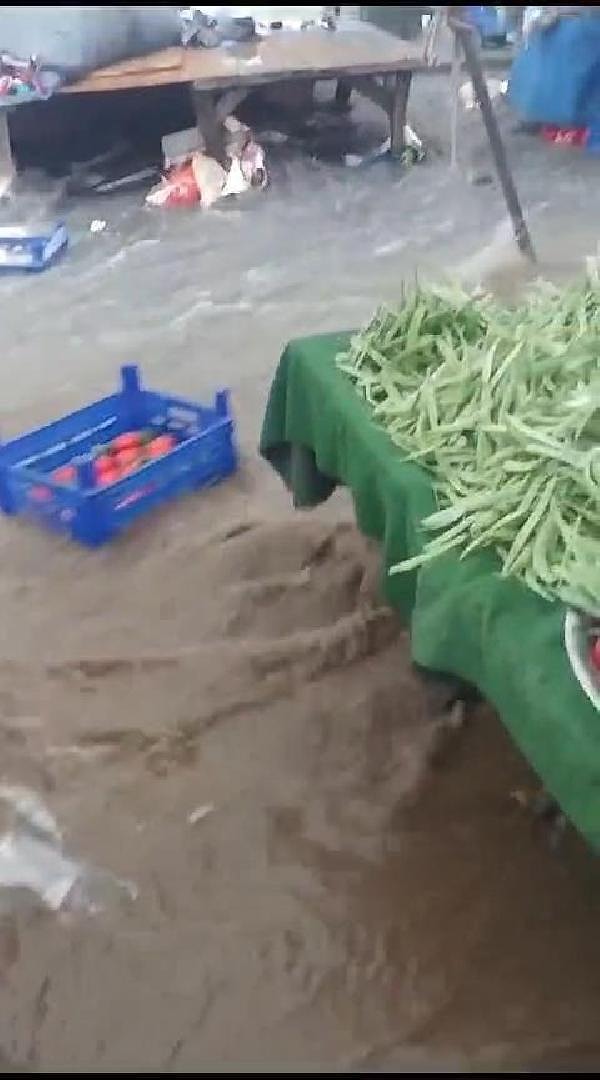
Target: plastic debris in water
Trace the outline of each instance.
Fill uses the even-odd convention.
[[[478,105],[473,85],[469,80],[461,85],[459,92],[459,96],[462,106],[468,111],[475,109]],[[487,78],[486,82],[489,95],[492,100],[506,95],[508,87],[508,80],[500,80],[496,78]]]
[[[12,809],[16,823],[25,826],[32,832],[60,843],[62,839],[58,824],[37,793],[23,786],[0,784],[0,800]]]
[[[422,141],[416,133],[410,126],[406,125],[404,129],[404,147],[401,158],[403,164],[413,164],[422,160],[425,156],[425,149]],[[389,154],[391,147],[391,140],[388,136],[382,144],[364,155],[346,154],[344,160],[346,167],[356,167],[373,162]]]
[[[194,825],[209,815],[214,812],[215,808],[213,803],[197,806],[188,816],[188,822],[190,825]]]
[[[46,906],[55,911],[61,908],[80,875],[80,865],[61,854],[60,850],[47,840],[39,839],[33,836],[11,832],[4,835],[0,840],[0,886],[27,889],[37,894]]]
[[[4,802],[12,819],[10,826],[0,837],[0,888],[25,889],[37,895],[46,906],[55,912],[65,908],[97,913],[113,903],[117,895],[135,899],[137,892],[133,885],[72,858],[64,852],[60,830],[58,824],[37,793],[21,786],[0,785],[0,801]]]

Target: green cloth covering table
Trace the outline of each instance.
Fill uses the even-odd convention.
[[[517,581],[501,578],[492,552],[461,558],[452,553],[412,573],[389,576],[388,567],[420,551],[425,540],[419,522],[436,507],[430,477],[420,466],[407,462],[378,425],[348,379],[335,366],[335,355],[347,346],[350,334],[330,334],[301,339],[286,346],[270,390],[259,449],[291,489],[296,506],[311,507],[326,499],[339,483],[352,491],[358,525],[364,534],[381,542],[384,568],[383,587],[385,598],[410,622],[413,660],[422,667],[461,678],[474,686],[495,706],[519,747],[570,819],[593,847],[600,848],[600,716],[573,676],[563,643],[564,607],[546,602]]]

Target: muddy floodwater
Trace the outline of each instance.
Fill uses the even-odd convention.
[[[5,1071],[275,1069],[375,1070],[590,1069],[600,1064],[600,883],[595,859],[569,829],[557,851],[546,828],[522,805],[538,783],[490,708],[478,704],[461,730],[442,730],[436,694],[411,668],[407,632],[377,597],[378,551],[359,535],[343,491],[313,514],[294,513],[278,479],[257,457],[256,446],[268,387],[281,349],[289,337],[356,325],[416,272],[457,272],[513,292],[528,276],[506,239],[501,194],[492,181],[477,116],[462,119],[459,173],[448,165],[449,104],[445,80],[422,79],[413,94],[411,121],[430,149],[427,161],[403,175],[385,162],[357,170],[281,142],[270,150],[271,190],[210,211],[146,211],[140,193],[72,199],[66,205],[72,245],[63,262],[43,276],[0,280],[2,432],[10,435],[109,391],[123,362],[140,362],[148,383],[202,399],[222,384],[231,387],[241,450],[241,471],[219,489],[177,503],[106,550],[91,554],[14,522],[0,522],[0,782],[36,793],[60,830],[63,854],[83,869],[77,903],[41,904],[31,891],[0,890],[0,1053]],[[597,162],[514,131],[514,119],[503,112],[503,125],[543,271],[562,279],[595,250],[600,193]],[[379,139],[377,115],[361,105],[354,116],[366,141]],[[107,221],[104,233],[90,233],[93,218]]]

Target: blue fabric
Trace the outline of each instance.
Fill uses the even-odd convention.
[[[547,29],[534,31],[513,62],[509,83],[508,96],[511,104],[524,120],[531,122],[554,124],[565,127],[576,126],[599,126],[600,118],[600,13],[591,9],[590,14],[562,19]]]
[[[496,7],[485,5],[487,6],[469,6],[465,8],[467,19],[480,33],[483,39],[505,36],[507,31],[507,22],[505,14],[503,10]]]

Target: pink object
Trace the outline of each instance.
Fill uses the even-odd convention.
[[[542,128],[542,136],[546,141],[559,145],[577,147],[584,147],[587,142],[589,134],[589,129],[582,127],[561,128],[554,125],[544,125]]]

